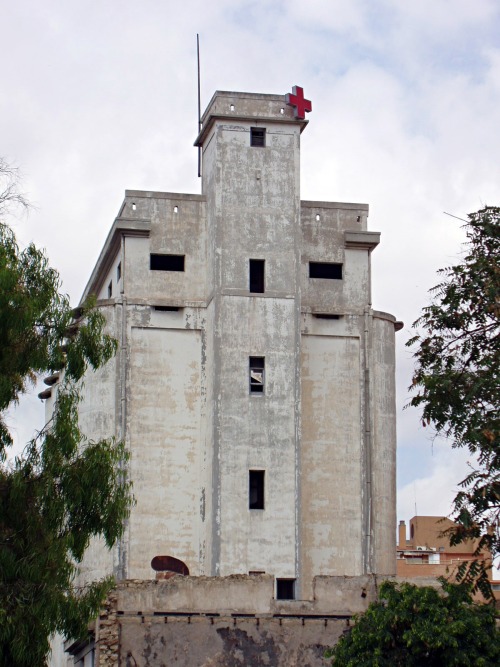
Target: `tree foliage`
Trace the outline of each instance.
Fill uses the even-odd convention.
[[[410,583],[397,584],[391,581],[381,583],[378,601],[370,604],[366,612],[354,618],[354,627],[342,637],[335,647],[327,652],[335,667],[416,667],[420,666],[437,667],[494,667],[500,663],[500,632],[496,626],[495,611],[490,605],[479,605],[472,602],[469,587],[463,584],[452,584],[442,580],[443,591],[430,587],[418,587]]]
[[[500,554],[499,515],[500,510],[499,385],[500,345],[500,267],[498,262],[500,247],[500,207],[487,207],[468,216],[466,227],[467,241],[464,255],[460,263],[440,270],[442,280],[431,292],[433,299],[413,326],[419,331],[406,345],[416,347],[414,354],[416,364],[411,389],[414,393],[410,405],[421,407],[424,426],[432,423],[437,433],[450,439],[453,447],[467,447],[477,462],[471,468],[470,474],[460,483],[461,489],[454,501],[454,518],[458,526],[450,532],[451,545],[470,539],[478,540],[477,554],[490,551],[493,556]],[[476,583],[488,597],[487,575],[483,567],[481,578],[478,563],[460,568],[459,577]]]
[[[79,589],[74,584],[75,575],[91,536],[102,536],[109,548],[118,539],[131,504],[130,484],[124,479],[123,468],[127,458],[123,445],[112,440],[88,441],[80,430],[78,421],[81,381],[87,369],[98,369],[115,354],[116,341],[104,333],[105,322],[101,313],[88,304],[82,309],[77,323],[67,297],[61,293],[58,273],[50,267],[44,253],[31,244],[24,250],[19,249],[13,233],[4,223],[0,228],[0,667],[37,667],[45,664],[51,634],[58,631],[67,637],[78,638],[86,635],[88,623],[96,616],[101,603],[113,582],[108,578]],[[5,412],[35,380],[39,373],[60,372],[61,381],[57,386],[57,396],[52,419],[13,461],[7,457],[12,438],[5,420]],[[6,189],[10,198],[14,197],[14,189]]]

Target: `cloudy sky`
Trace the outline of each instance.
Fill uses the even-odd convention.
[[[500,205],[500,3],[496,0],[259,0],[246,3],[238,0],[141,0],[21,0],[3,4],[1,26],[3,60],[0,105],[0,154],[23,170],[23,189],[36,207],[28,217],[12,221],[22,244],[32,240],[45,248],[73,302],[77,303],[127,189],[200,193],[194,142],[197,128],[196,33],[200,33],[202,58],[202,108],[216,89],[284,94],[299,84],[314,106],[302,139],[302,199],[370,203],[369,229],[382,232],[382,242],[373,255],[373,307],[396,314],[406,325],[398,334],[398,518],[407,520],[415,514],[448,514],[457,483],[466,469],[468,453],[452,451],[447,443],[433,442],[431,433],[420,427],[417,411],[403,410],[412,369],[411,353],[404,347],[414,321],[428,300],[427,290],[437,282],[436,270],[459,259],[463,236],[462,223],[444,212],[461,217],[486,205]],[[24,402],[21,421],[10,423],[21,441],[42,424],[43,410],[37,398]]]

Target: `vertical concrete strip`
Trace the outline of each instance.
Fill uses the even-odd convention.
[[[364,528],[363,551],[363,570],[366,575],[372,573],[372,545],[371,541],[372,521],[372,480],[371,443],[371,407],[370,384],[370,355],[371,333],[371,310],[368,304],[364,314],[364,332],[363,336],[364,346],[364,462],[362,475],[364,475],[363,510],[363,524]]]
[[[295,394],[295,562],[296,589],[295,594],[298,600],[302,598],[302,553],[301,508],[302,504],[301,491],[301,449],[302,445],[301,422],[302,409],[301,398],[302,352],[301,309],[302,300],[301,293],[301,262],[302,240],[300,191],[300,177],[298,177],[296,185],[296,210],[295,239],[295,279],[296,283],[295,292],[295,380],[294,384]],[[296,174],[300,174],[300,134],[295,136],[296,146],[296,155],[297,165]]]
[[[121,241],[122,283],[120,304],[121,318],[119,360],[118,368],[119,378],[118,384],[120,395],[119,420],[119,431],[117,435],[118,440],[126,440],[127,428],[127,325],[126,268],[125,255],[126,248],[125,237],[122,233]],[[129,540],[129,519],[126,519],[123,534],[117,545],[117,555],[114,570],[114,575],[118,580],[127,578],[127,551]],[[128,472],[124,467],[123,474],[124,478],[127,478]]]

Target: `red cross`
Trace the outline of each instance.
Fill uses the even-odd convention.
[[[293,86],[293,93],[287,93],[285,97],[286,101],[286,104],[294,107],[294,116],[299,119],[305,119],[305,112],[310,112],[312,109],[312,105],[311,101],[304,98],[303,88],[298,86]]]

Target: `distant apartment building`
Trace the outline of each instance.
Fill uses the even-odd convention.
[[[456,524],[446,517],[432,516],[414,516],[409,523],[409,539],[407,539],[407,528],[404,520],[400,520],[398,530],[397,563],[397,576],[406,578],[433,577],[447,576],[454,574],[463,562],[474,560],[487,560],[491,555],[486,551],[476,553],[478,541],[469,541],[450,547],[449,536],[445,533]],[[492,570],[490,566],[490,579],[495,598],[500,601],[500,581],[494,581],[492,577]]]

